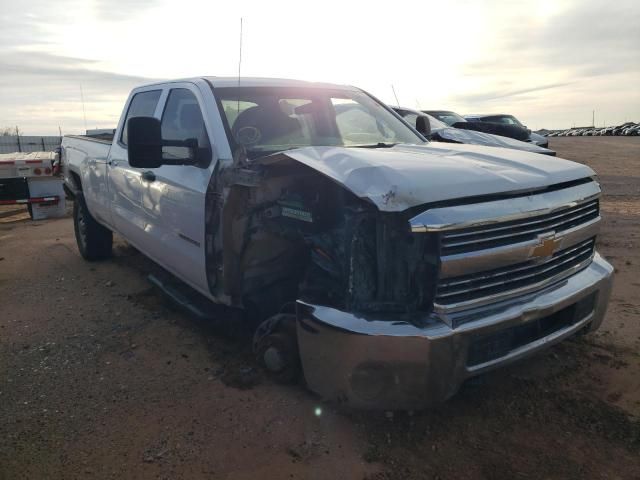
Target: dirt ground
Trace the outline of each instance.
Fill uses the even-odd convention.
[[[25,211],[0,210],[0,480],[28,479],[370,479],[640,479],[640,137],[551,138],[551,146],[559,156],[586,163],[599,172],[604,191],[604,223],[598,249],[616,266],[615,286],[609,311],[601,331],[563,343],[520,364],[495,372],[469,384],[446,404],[425,412],[392,414],[343,410],[324,404],[302,387],[285,387],[272,383],[256,369],[246,341],[226,337],[171,308],[145,279],[154,266],[127,244],[118,240],[113,260],[90,264],[81,259],[76,249],[71,218],[42,222],[29,221]]]

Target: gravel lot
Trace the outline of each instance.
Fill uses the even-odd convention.
[[[92,264],[82,261],[76,249],[71,218],[40,222],[29,221],[25,211],[5,208],[0,213],[0,480],[28,479],[200,479],[522,479],[640,478],[640,137],[552,137],[550,146],[559,156],[586,163],[598,171],[604,188],[604,225],[598,248],[617,268],[611,307],[601,331],[564,343],[529,360],[491,374],[469,385],[443,406],[425,412],[386,414],[341,410],[323,403],[301,387],[283,387],[272,383],[255,368],[246,340],[229,338],[171,308],[145,279],[156,266],[118,239],[113,260]]]

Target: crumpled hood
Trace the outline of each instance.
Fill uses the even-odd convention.
[[[527,152],[500,148],[432,142],[424,146],[408,145],[398,145],[392,148],[380,148],[308,147],[290,150],[263,159],[265,164],[276,160],[278,156],[284,155],[321,173],[339,183],[359,197],[371,201],[382,211],[400,211],[423,204],[474,196],[531,190],[595,175],[590,168],[574,162]]]

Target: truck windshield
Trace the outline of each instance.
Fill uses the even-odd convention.
[[[423,112],[433,116],[439,120],[445,123],[449,126],[453,125],[454,123],[463,122],[467,122],[467,120],[461,116],[454,112],[450,111],[435,111],[423,110]]]
[[[521,122],[511,115],[496,115],[492,116],[486,116],[482,118],[483,121],[488,122],[505,124],[512,125],[523,126]]]
[[[233,144],[245,146],[249,159],[297,147],[318,146],[368,147],[375,148],[389,147],[399,143],[424,144],[424,140],[382,105],[364,93],[356,90],[338,89],[270,87],[215,88],[214,92],[228,125]]]

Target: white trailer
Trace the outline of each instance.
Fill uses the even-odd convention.
[[[35,152],[31,153],[18,153],[0,154],[0,205],[27,205],[32,219],[37,220],[59,217],[65,215],[65,197],[62,180],[58,175],[58,155],[54,152]]]

